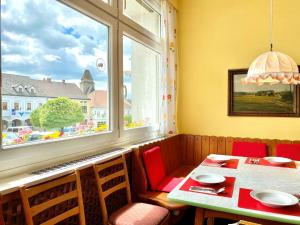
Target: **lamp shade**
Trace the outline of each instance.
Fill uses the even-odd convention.
[[[300,84],[300,77],[299,70],[297,65],[293,59],[287,55],[279,52],[273,51],[268,52],[264,53],[256,58],[252,63],[248,71],[247,77],[242,81],[245,83],[255,83],[259,85],[266,83],[273,84],[279,83],[286,84]]]

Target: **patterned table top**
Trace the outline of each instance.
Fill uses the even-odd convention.
[[[168,198],[171,200],[193,206],[220,211],[241,215],[250,216],[258,218],[293,224],[300,224],[300,217],[272,213],[240,208],[238,206],[238,197],[240,188],[244,188],[256,190],[262,190],[269,189],[287,192],[290,193],[300,193],[300,161],[296,161],[296,168],[289,168],[265,166],[250,164],[244,164],[247,158],[243,157],[231,157],[234,158],[239,159],[238,169],[204,166],[200,165],[187,176],[173,191],[168,194]],[[196,172],[197,173],[214,173],[231,177],[236,177],[235,185],[232,198],[203,194],[179,190],[182,185],[191,175],[191,174]]]

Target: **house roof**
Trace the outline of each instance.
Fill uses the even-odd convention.
[[[89,94],[88,96],[90,99],[90,107],[93,107],[106,108],[108,104],[107,91],[105,90],[96,90]]]
[[[75,83],[68,83],[64,81],[60,82],[49,79],[39,80],[30,78],[29,76],[25,76],[9,74],[2,73],[2,94],[5,95],[28,96],[29,97],[65,97],[73,99],[88,99],[86,95],[82,91]],[[18,88],[21,86],[24,90],[20,92]],[[34,91],[31,92],[32,87]]]
[[[108,106],[108,100],[107,91],[105,90],[96,90],[89,94],[88,96],[90,99],[90,107],[105,108]],[[124,106],[126,109],[131,108],[131,103],[127,100],[124,101]]]

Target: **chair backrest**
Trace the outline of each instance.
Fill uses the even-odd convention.
[[[300,161],[300,144],[277,144],[276,147],[276,156],[280,157],[284,157],[289,158],[293,160],[297,160]]]
[[[157,188],[159,184],[166,176],[165,168],[162,157],[161,152],[160,146],[156,146],[143,152],[143,159],[148,179],[152,190],[157,190]]]
[[[38,215],[38,214],[50,209],[51,207],[58,206],[64,202],[74,200],[72,199],[77,199],[77,206],[67,210],[64,212],[59,214],[48,220],[43,222],[44,225],[50,225],[58,223],[68,218],[78,215],[80,225],[85,225],[85,219],[83,202],[79,171],[75,171],[75,172],[69,175],[40,184],[28,187],[22,186],[20,189],[21,196],[27,225],[33,225],[34,223],[33,218]],[[60,195],[53,198],[49,198],[41,203],[31,206],[31,200],[34,196],[36,197],[45,193],[50,194],[50,196],[55,196],[55,189],[61,187],[62,187],[64,193]],[[65,188],[61,186],[67,185],[73,183],[77,184],[72,186],[74,188]]]
[[[264,143],[248,142],[234,142],[233,145],[232,150],[232,154],[233,156],[252,157],[256,157],[260,158],[268,156],[267,155],[267,149],[265,144]]]
[[[126,190],[127,198],[127,202],[131,204],[131,195],[129,181],[126,164],[125,157],[123,154],[122,156],[118,158],[108,162],[96,165],[96,164],[93,165],[95,176],[97,181],[97,185],[99,194],[99,200],[100,200],[102,216],[103,224],[107,224],[108,222],[108,215],[106,203],[105,199],[110,195],[117,191],[118,191],[125,188]],[[124,177],[124,181],[120,183],[116,184],[113,182],[114,185],[111,186],[105,190],[103,189],[103,185],[112,180],[117,178],[120,177]],[[117,171],[117,172],[110,174],[103,173],[103,175],[102,176],[101,172],[110,167],[111,167],[115,166],[121,164],[122,164],[122,169]]]

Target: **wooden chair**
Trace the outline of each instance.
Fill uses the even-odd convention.
[[[83,202],[79,171],[75,171],[75,172],[69,175],[56,179],[40,184],[29,187],[20,186],[20,191],[27,225],[33,225],[34,223],[33,218],[39,214],[52,207],[57,206],[61,204],[66,201],[72,201],[73,199],[77,199],[77,206],[67,210],[47,220],[42,223],[44,225],[49,225],[56,224],[64,220],[72,217],[78,215],[79,219],[80,225],[85,225],[85,219]],[[36,199],[44,193],[56,195],[55,189],[62,187],[61,186],[70,184],[75,183],[77,188],[72,188],[68,189],[63,187],[64,191],[62,192],[67,192],[60,195],[58,197],[47,199],[47,201],[31,206],[31,200],[35,195]],[[41,198],[45,198],[44,196]]]
[[[99,194],[99,198],[101,206],[102,214],[102,224],[105,225],[107,224],[112,225],[118,224],[119,225],[125,224],[144,225],[152,225],[157,224],[164,225],[168,224],[169,212],[168,210],[162,207],[144,203],[132,203],[131,199],[131,195],[128,176],[126,163],[124,155],[112,161],[97,165],[93,166],[98,188]],[[122,189],[126,189],[127,205],[114,212],[109,216],[106,203],[106,198],[115,192]],[[121,183],[113,185],[108,188],[104,191],[103,185],[119,177],[123,177],[125,179]],[[106,174],[102,176],[102,172],[108,168],[116,166],[122,164],[122,169],[112,174]]]

